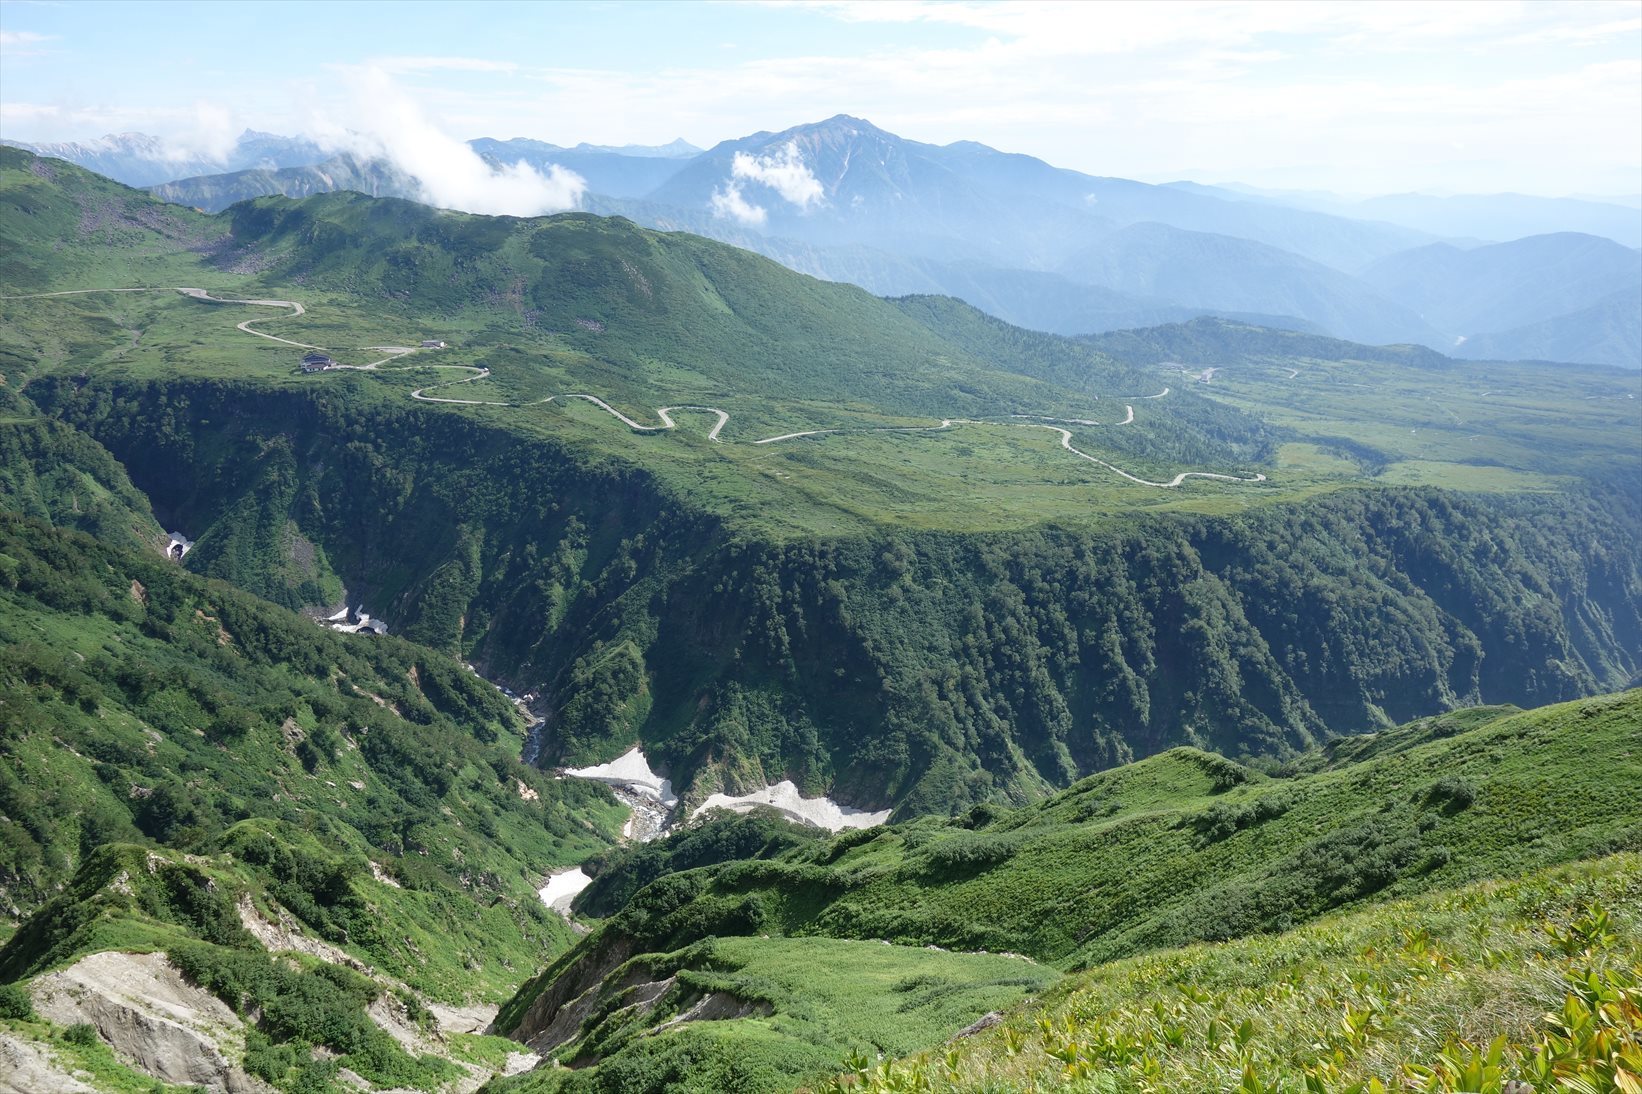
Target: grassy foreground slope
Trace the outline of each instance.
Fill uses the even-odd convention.
[[[611,1030],[639,1021],[655,1004],[630,995],[635,967],[672,961],[712,937],[741,936],[752,954],[768,939],[825,937],[860,940],[866,964],[884,943],[996,954],[1014,952],[1061,969],[1087,968],[1168,947],[1286,930],[1339,909],[1392,900],[1642,846],[1642,694],[1642,690],[1530,711],[1496,708],[1457,712],[1308,754],[1291,769],[1270,777],[1196,750],[1180,749],[1090,778],[1035,805],[1011,811],[983,805],[946,823],[931,820],[849,834],[763,860],[723,863],[660,877],[505,1005],[497,1027],[569,1059],[592,1062]],[[757,994],[720,985],[712,989],[749,1005]],[[645,1024],[666,1041],[665,1010]],[[612,1054],[664,1052],[649,1043]]]
[[[1623,854],[1323,919],[1280,935],[1158,952],[1073,975],[975,1038],[903,1061],[877,1061],[864,1052],[853,1059],[853,1072],[816,1086],[829,1094],[933,1094],[950,1091],[1236,1091],[1245,1094],[1379,1094],[1391,1091],[1486,1094],[1515,1090],[1593,1094],[1642,1090],[1642,857]]]

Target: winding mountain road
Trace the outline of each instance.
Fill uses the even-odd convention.
[[[648,434],[678,429],[673,412],[713,413],[717,419],[706,436],[710,442],[724,443],[720,435],[730,419],[729,413],[711,406],[680,405],[657,408],[660,425],[642,425],[595,395],[578,393],[550,396],[528,403],[442,397],[426,394],[431,390],[475,382],[490,377],[489,367],[435,363],[404,365],[391,368],[381,367],[418,351],[422,347],[372,346],[363,348],[390,355],[365,365],[339,365],[332,368],[359,371],[406,371],[419,368],[456,369],[472,373],[460,379],[430,385],[410,391],[411,398],[422,402],[467,406],[527,407],[545,404],[560,399],[578,399],[594,404],[634,431]],[[1073,446],[1071,430],[1055,423],[1097,428],[1103,423],[1081,418],[1058,418],[1042,415],[1010,414],[1009,419],[1033,419],[1029,421],[943,419],[935,426],[840,427],[792,432],[749,442],[759,446],[806,438],[842,434],[942,432],[960,425],[1005,424],[1021,428],[1048,429],[1060,435],[1062,448],[1133,483],[1154,488],[1173,489],[1194,478],[1240,484],[1267,482],[1266,475],[1239,476],[1207,472],[1181,472],[1165,483],[1142,478]],[[206,290],[190,287],[126,287],[118,288],[71,290],[6,297],[0,299],[29,299],[111,292],[176,292],[207,303],[289,308],[292,319],[307,313],[299,301],[213,297]],[[247,320],[235,326],[244,333],[297,348],[320,350],[325,348],[253,330],[251,324],[264,320]],[[1126,417],[1112,425],[1129,425],[1135,421],[1134,405],[1125,404]],[[1171,393],[1167,386],[1158,394],[1131,398],[1156,400]],[[1198,377],[1207,384],[1217,369],[1209,368]]]
[[[707,440],[721,443],[719,435],[722,430],[729,420],[729,414],[717,408],[701,406],[677,406],[659,408],[657,412],[667,428],[673,428],[675,424],[670,415],[670,411],[694,411],[711,413],[717,415],[717,421],[707,435]]]
[[[218,298],[209,295],[204,289],[182,287],[175,290],[187,296],[213,303],[226,304],[238,304],[269,307],[281,307],[293,309],[290,318],[302,316],[307,309],[298,301]],[[253,319],[245,321],[236,325],[237,329],[252,335],[295,347],[322,351],[325,347],[298,342],[265,333],[252,329],[251,323],[262,321]]]
[[[1181,472],[1166,482],[1158,482],[1138,477],[1114,465],[1082,451],[1073,445],[1071,432],[1061,427],[1044,425],[1027,427],[1049,429],[1061,435],[1061,446],[1069,452],[1115,473],[1125,479],[1141,485],[1159,488],[1177,488],[1188,478],[1199,478],[1236,483],[1254,483],[1267,481],[1263,474],[1257,473],[1250,477],[1241,477],[1217,473],[1195,472]]]

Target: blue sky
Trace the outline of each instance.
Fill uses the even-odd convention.
[[[1546,3],[1331,3],[1007,4],[898,2],[553,4],[0,2],[0,135],[21,140],[80,139],[136,129],[207,151],[246,127],[289,133],[359,131],[382,125],[386,99],[450,136],[523,136],[559,143],[661,143],[681,136],[698,145],[850,112],[909,138],[939,143],[968,138],[1096,174],[1375,193],[1408,190],[1619,194],[1642,189],[1642,0]]]

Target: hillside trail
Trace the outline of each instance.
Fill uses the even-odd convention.
[[[432,368],[461,370],[472,374],[459,379],[432,384],[410,391],[412,400],[449,405],[519,408],[542,405],[561,399],[579,399],[595,405],[635,432],[656,433],[678,429],[672,412],[697,412],[715,414],[716,420],[706,436],[711,443],[725,443],[720,435],[730,419],[729,413],[713,406],[680,405],[657,408],[658,425],[646,425],[631,418],[598,396],[582,393],[570,393],[522,403],[434,396],[426,392],[487,379],[491,375],[489,367],[428,362],[384,368],[391,362],[421,351],[423,347],[393,346],[369,346],[364,348],[389,355],[365,365],[335,365],[332,370],[382,372]],[[1020,428],[1047,429],[1060,434],[1062,448],[1133,483],[1159,489],[1177,488],[1190,478],[1239,484],[1267,482],[1266,475],[1240,476],[1208,472],[1182,472],[1163,482],[1143,478],[1073,446],[1071,431],[1058,424],[1100,428],[1107,423],[1082,418],[1058,418],[1042,415],[1010,414],[1007,419],[1032,419],[1028,421],[972,419],[943,419],[935,426],[836,427],[792,432],[747,442],[759,446],[824,436],[887,433],[944,432],[962,425],[1008,425]],[[307,313],[300,301],[212,297],[206,290],[190,287],[124,287],[116,288],[71,290],[6,297],[0,299],[29,299],[111,292],[175,292],[210,303],[287,308],[292,319]],[[235,326],[244,333],[298,348],[324,351],[324,347],[293,341],[253,329],[251,324],[266,320],[247,320]],[[1134,405],[1125,404],[1126,417],[1110,426],[1131,425],[1135,420]],[[1131,398],[1160,399],[1171,393],[1167,386],[1157,394]],[[1217,369],[1210,368],[1198,377],[1207,384]]]

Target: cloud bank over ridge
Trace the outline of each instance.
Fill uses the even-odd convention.
[[[385,70],[372,67],[358,75],[343,117],[323,112],[313,117],[310,130],[320,145],[367,159],[383,159],[419,181],[422,200],[439,207],[490,215],[536,216],[576,208],[587,187],[584,178],[567,168],[551,164],[544,172],[522,162],[497,166],[485,161],[467,143],[444,132],[409,95],[400,90]]]

